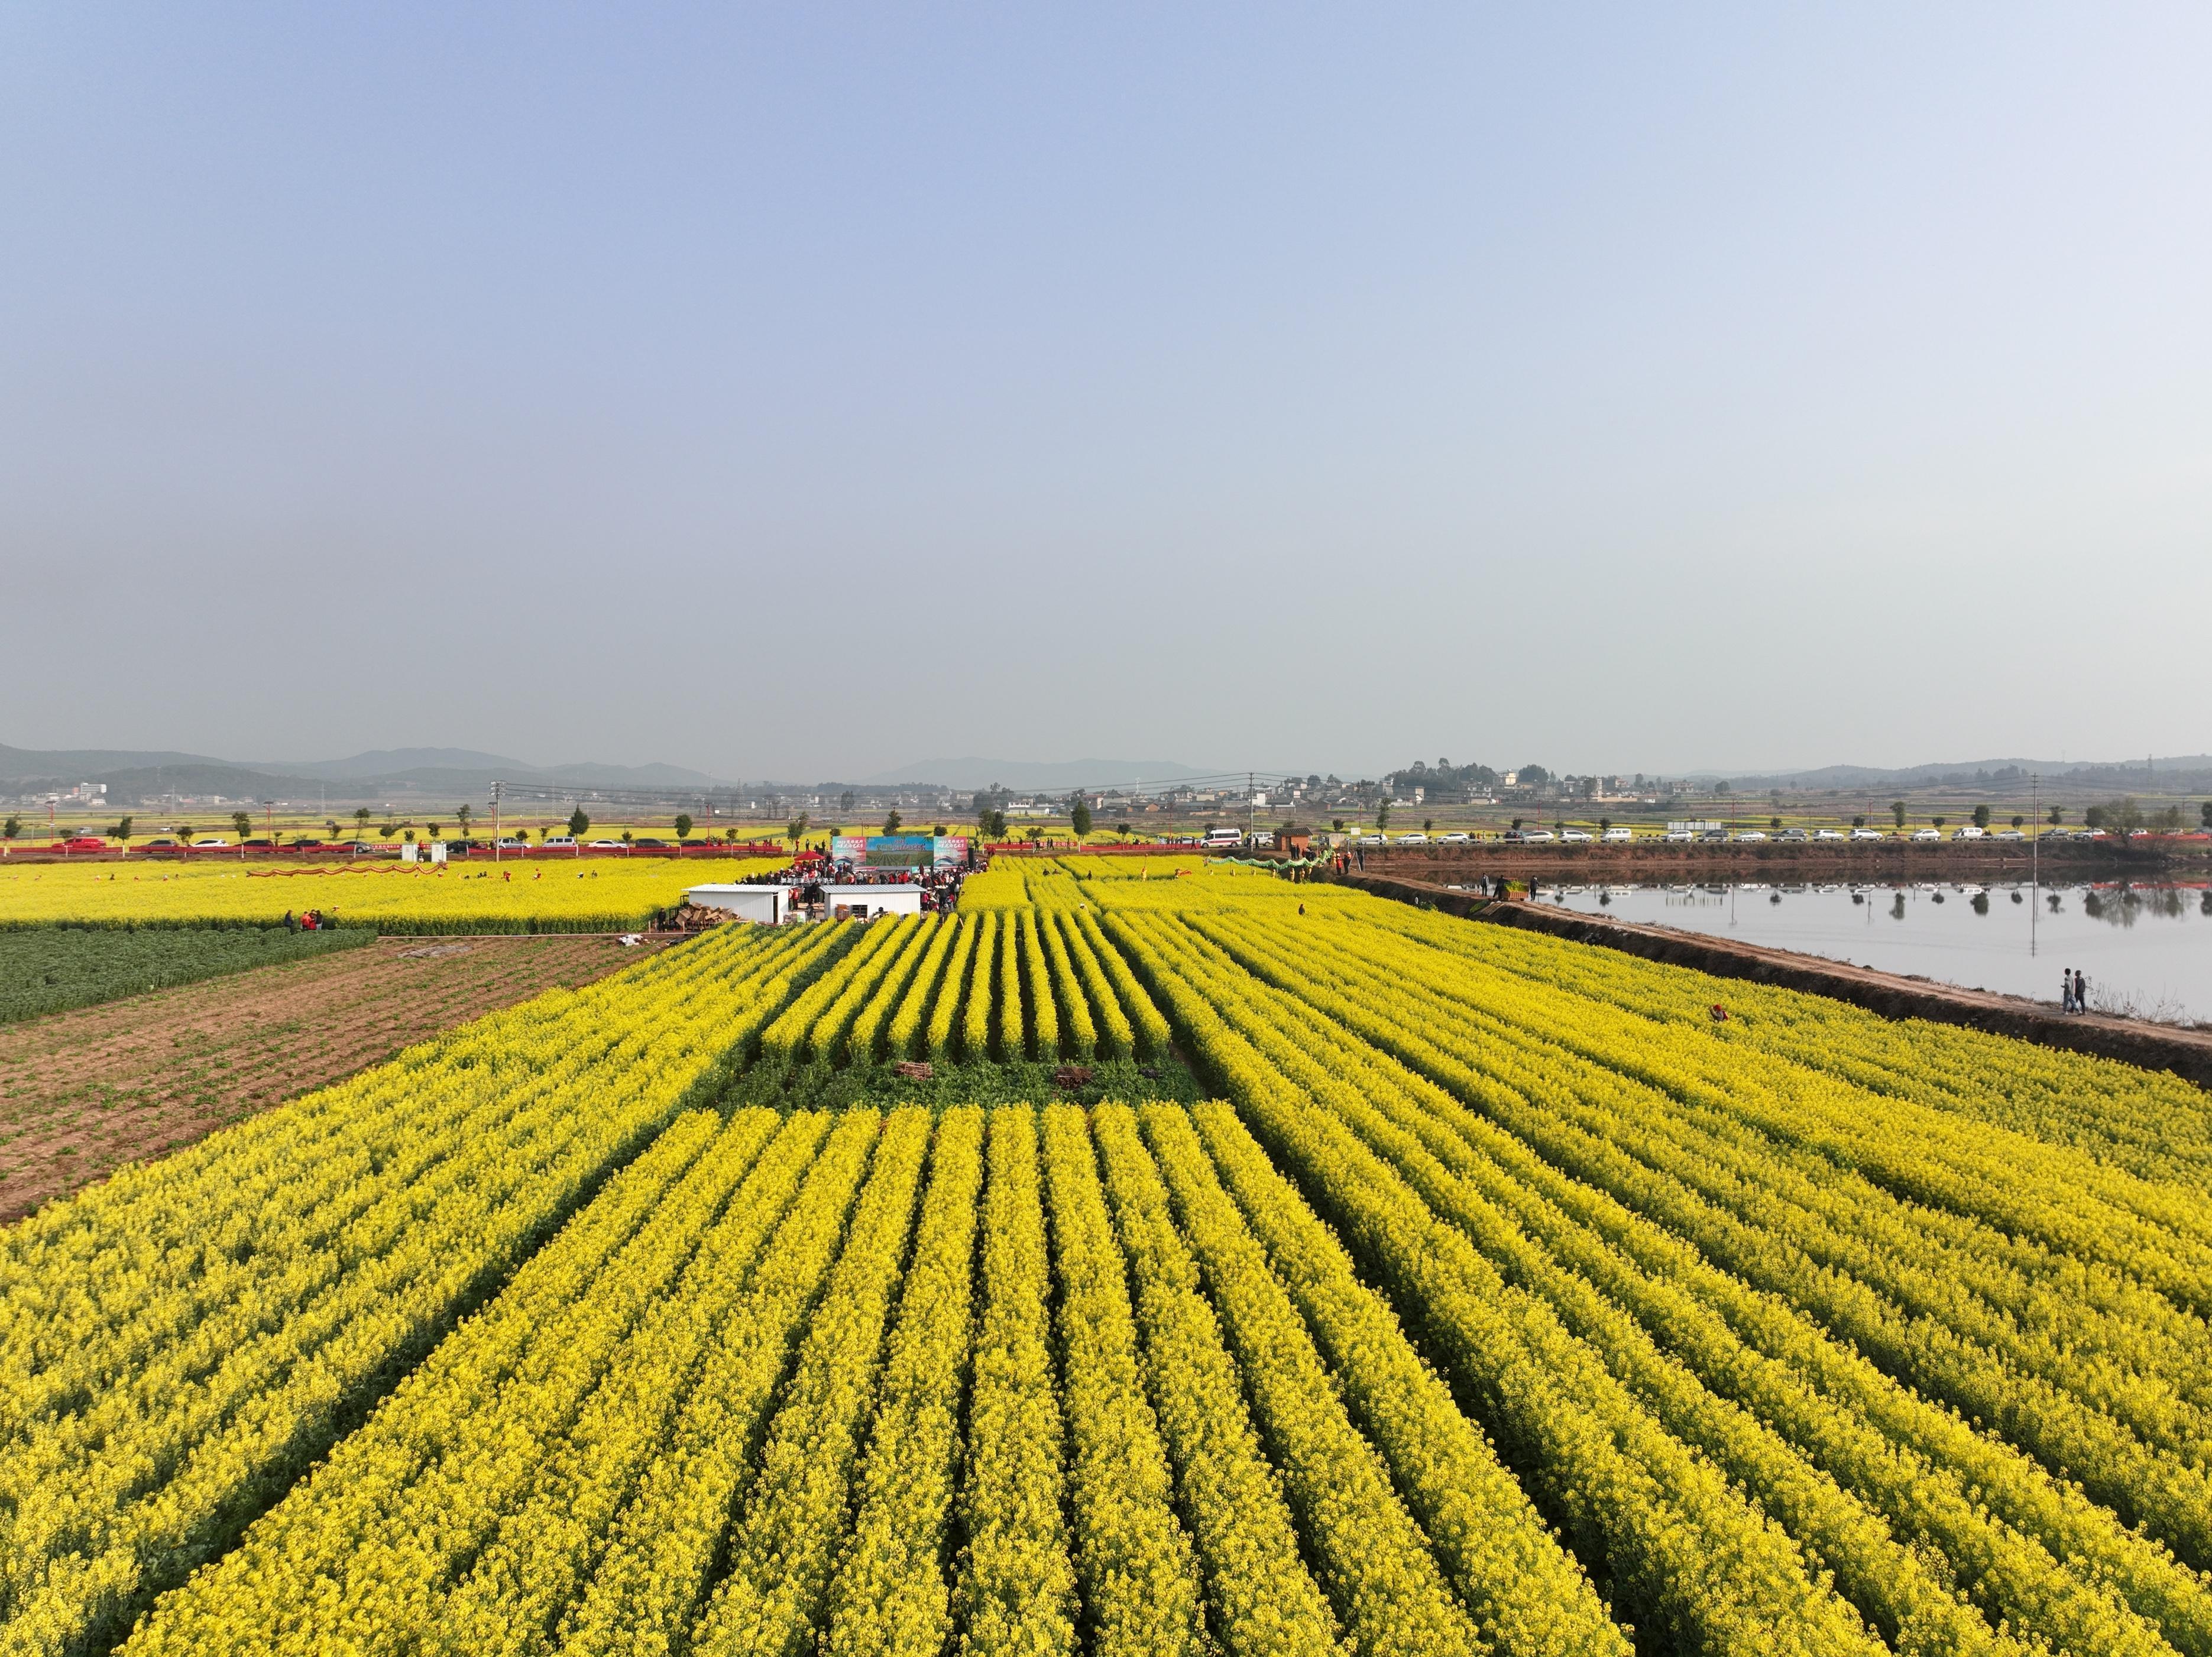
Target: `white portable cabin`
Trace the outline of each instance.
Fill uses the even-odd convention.
[[[795,888],[775,885],[763,886],[713,884],[690,887],[684,895],[690,905],[730,911],[738,919],[773,925],[781,923],[786,918]]]
[[[825,882],[821,886],[826,911],[834,917],[842,908],[849,918],[872,918],[886,915],[921,915],[923,888],[918,886],[894,884],[843,884]]]

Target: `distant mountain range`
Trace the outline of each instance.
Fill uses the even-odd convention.
[[[2014,758],[1924,764],[1899,769],[1838,765],[1797,771],[1763,772],[1699,770],[1686,773],[1691,778],[1719,778],[1735,783],[1784,785],[1802,789],[1924,786],[1972,778],[1978,773],[1993,774],[2008,770],[2051,778],[2111,774],[2179,782],[2182,777],[2212,771],[2212,755],[2201,754],[2100,761],[2050,760]]]
[[[183,752],[94,749],[36,751],[0,746],[0,792],[30,793],[88,782],[106,783],[110,801],[118,806],[150,801],[168,794],[357,802],[393,798],[481,800],[495,779],[521,791],[583,789],[679,794],[737,786],[702,771],[665,763],[627,765],[591,762],[538,767],[501,754],[453,747],[411,747],[368,751],[342,758],[237,761]],[[1027,791],[1064,791],[1080,787],[1166,782],[1216,775],[1177,762],[1085,759],[1061,762],[1030,762],[969,757],[927,760],[845,783],[795,784],[757,781],[751,786],[769,792],[909,787],[919,784],[966,790],[997,785]]]
[[[1168,781],[1218,774],[1172,762],[1085,759],[1063,762],[1030,762],[968,757],[926,760],[859,779],[860,786],[887,787],[933,783],[956,789],[976,789],[999,784],[1018,789],[1065,790],[1087,785],[1105,787]]]
[[[494,780],[507,783],[519,798],[544,798],[573,790],[616,790],[672,797],[738,785],[694,769],[662,763],[628,765],[589,761],[543,767],[486,752],[448,747],[415,747],[368,751],[343,758],[240,762],[175,751],[20,749],[0,745],[0,792],[30,795],[86,782],[104,783],[109,801],[120,807],[149,802],[167,795],[356,803],[404,799],[446,802],[484,800]],[[1781,787],[1808,790],[1909,788],[1972,783],[1979,777],[2027,773],[2098,788],[2212,789],[2212,754],[2103,761],[1995,758],[1888,768],[1842,764],[1794,771],[1692,771],[1692,779],[1724,779],[1737,789]],[[969,756],[924,760],[842,783],[792,784],[755,780],[747,788],[773,794],[843,789],[889,789],[930,785],[963,792],[993,786],[1036,793],[1219,777],[1224,774],[1166,760],[1022,761]]]
[[[372,800],[392,795],[465,797],[483,795],[493,781],[554,787],[639,790],[705,789],[728,786],[702,771],[662,764],[632,766],[586,763],[542,768],[499,755],[460,749],[417,748],[367,752],[343,759],[244,763],[177,752],[92,750],[33,751],[0,746],[0,784],[14,783],[20,791],[88,782],[106,783],[111,801],[118,805],[139,803],[169,793],[246,798]]]
[[[717,787],[725,785],[704,772],[661,763],[632,766],[586,763],[550,767],[533,766],[508,757],[455,748],[406,748],[365,752],[344,759],[319,761],[249,762],[252,769],[279,775],[348,782],[427,777],[441,781],[457,775],[568,781],[604,787]]]

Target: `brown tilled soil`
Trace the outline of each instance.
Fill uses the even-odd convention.
[[[362,1069],[439,1031],[557,986],[579,986],[637,960],[644,951],[597,935],[386,938],[362,948],[159,991],[0,1028],[0,1221],[10,1221],[107,1175],[120,1162],[150,1159],[191,1142],[220,1126]]]

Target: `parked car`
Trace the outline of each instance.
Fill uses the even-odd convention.
[[[1462,844],[1469,843],[1471,836],[1467,832],[1455,831],[1447,832],[1439,837],[1439,843],[1449,844]]]
[[[182,842],[173,838],[165,837],[158,837],[144,842],[144,848],[148,850],[169,849],[177,849],[183,845]]]
[[[1552,831],[1539,829],[1524,832],[1522,838],[1525,844],[1550,844],[1554,840],[1555,837]]]
[[[548,837],[541,842],[541,848],[546,850],[574,850],[580,844],[574,836],[564,836]]]
[[[101,838],[77,834],[55,841],[53,849],[68,853],[72,852],[100,851],[107,849],[106,842]]]
[[[501,851],[527,851],[530,848],[530,843],[526,838],[513,836],[501,837],[497,842],[497,849]]]
[[[226,837],[201,837],[191,842],[193,850],[228,849],[232,844]]]
[[[1924,827],[1912,832],[1909,838],[1914,843],[1929,843],[1939,842],[1942,837],[1939,832],[1932,827]]]
[[[631,843],[633,849],[667,849],[669,843],[663,839],[650,838],[640,838]]]
[[[1605,829],[1600,838],[1602,843],[1610,844],[1631,843],[1634,838],[1632,831],[1625,826],[1616,826]]]
[[[1724,843],[1730,838],[1728,831],[1723,828],[1711,828],[1699,832],[1698,838],[1700,841],[1705,843]]]
[[[1397,844],[1402,846],[1425,845],[1428,842],[1428,836],[1423,832],[1415,832],[1402,834],[1397,838]]]
[[[1809,838],[1808,832],[1802,828],[1793,827],[1781,832],[1776,838],[1780,842],[1796,844],[1808,842]]]
[[[1990,838],[1995,840],[2011,842],[2022,842],[2027,838],[2022,829],[2008,827],[1993,832]]]
[[[1960,827],[1953,832],[1954,840],[1978,840],[1984,838],[1984,831],[1980,827],[1971,824]]]
[[[1763,843],[1768,838],[1766,832],[1751,829],[1735,832],[1729,837],[1730,840],[1737,844]]]
[[[289,844],[295,849],[316,849],[323,847],[325,843],[319,838],[300,837],[295,837]]]
[[[1848,838],[1852,843],[1878,842],[1886,838],[1880,830],[1865,826],[1856,826],[1850,832]]]
[[[1664,842],[1669,844],[1682,844],[1693,842],[1698,837],[1695,832],[1688,829],[1669,829],[1663,835]]]
[[[1386,837],[1379,833],[1369,833],[1359,836],[1358,843],[1361,847],[1374,846],[1382,846],[1387,844]]]
[[[608,839],[599,839],[588,843],[586,849],[625,851],[629,849],[626,844],[618,840]]]
[[[260,837],[246,838],[240,844],[244,849],[266,850],[274,850],[277,843],[273,838]]]
[[[1593,837],[1586,831],[1577,828],[1567,828],[1561,832],[1560,840],[1566,844],[1592,844]]]
[[[1815,832],[1812,838],[1817,842],[1844,842],[1849,838],[1844,831],[1831,828],[1823,828]]]

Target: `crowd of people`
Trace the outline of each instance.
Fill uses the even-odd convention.
[[[750,884],[771,883],[798,887],[795,901],[801,905],[817,905],[824,901],[823,887],[830,886],[906,886],[921,887],[923,912],[950,911],[957,906],[963,880],[970,870],[965,863],[922,868],[877,867],[817,856],[801,857],[785,868],[759,877],[748,877]]]

